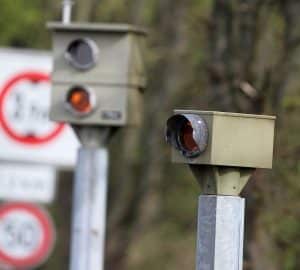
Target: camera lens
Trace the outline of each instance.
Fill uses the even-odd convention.
[[[76,87],[71,88],[67,95],[66,100],[67,108],[74,114],[83,116],[88,114],[93,111],[94,106],[93,102],[93,98],[90,92],[85,88],[80,86],[76,86]]]
[[[196,114],[178,114],[173,116],[168,119],[165,133],[167,142],[169,143],[176,149],[184,156],[188,158],[195,158],[201,154],[205,151],[208,145],[208,141],[209,133],[207,125],[204,119],[200,116]]]
[[[97,57],[97,46],[95,42],[89,39],[76,39],[70,43],[66,51],[65,57],[69,63],[73,66],[78,69],[85,70],[92,68],[96,63]]]
[[[191,152],[199,151],[199,150],[198,146],[193,137],[193,128],[190,122],[189,121],[185,121],[181,129],[179,134],[180,138],[180,143],[181,145],[186,151]]]
[[[179,129],[177,129],[177,141],[178,147],[181,151],[186,157],[195,157],[199,155],[200,154],[200,150],[197,143],[194,138],[194,130],[191,122],[186,119],[185,120],[181,122],[181,125]]]

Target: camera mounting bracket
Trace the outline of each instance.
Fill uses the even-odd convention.
[[[208,195],[219,195],[238,196],[241,192],[248,182],[252,174],[256,170],[253,168],[232,167],[222,166],[215,166],[201,165],[189,164],[192,171],[203,191],[203,194]]]
[[[79,140],[83,147],[90,148],[94,148],[105,147],[110,139],[113,135],[118,129],[118,127],[88,126],[72,125],[72,127]]]

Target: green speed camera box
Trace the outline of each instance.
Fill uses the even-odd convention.
[[[271,116],[231,113],[207,111],[185,110],[175,110],[175,114],[196,114],[202,117],[207,125],[209,134],[208,139],[208,145],[205,151],[195,158],[187,158],[182,155],[175,149],[172,150],[172,161],[180,163],[199,164],[223,166],[258,168],[272,168],[273,153],[274,137],[275,117]]]

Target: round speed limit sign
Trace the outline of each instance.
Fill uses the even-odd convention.
[[[48,214],[41,208],[31,204],[25,203],[8,203],[0,207],[0,262],[8,266],[19,268],[30,268],[38,266],[46,260],[50,254],[54,245],[55,235],[53,224]]]
[[[2,90],[0,96],[0,122],[3,130],[9,138],[16,142],[28,145],[39,145],[49,143],[60,135],[63,131],[65,125],[55,123],[48,120],[48,112],[50,105],[50,77],[46,74],[38,72],[25,72],[16,75],[6,82]]]

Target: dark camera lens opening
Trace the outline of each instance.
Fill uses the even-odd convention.
[[[70,43],[66,51],[66,57],[69,62],[76,68],[84,70],[85,69],[89,69],[95,65],[97,56],[97,47],[95,43],[91,40],[87,39],[76,39]]]
[[[208,146],[209,132],[207,125],[205,121],[201,116],[197,114],[188,113],[186,114],[176,114],[171,117],[167,120],[166,128],[165,132],[166,140],[170,145],[181,153],[184,157],[189,158],[195,158],[205,152]]]
[[[182,151],[183,149],[184,154],[189,157],[193,157],[198,155],[200,154],[200,150],[193,136],[194,131],[192,125],[190,121],[184,121],[182,124],[181,128],[179,129],[178,140],[179,145],[181,149]]]

